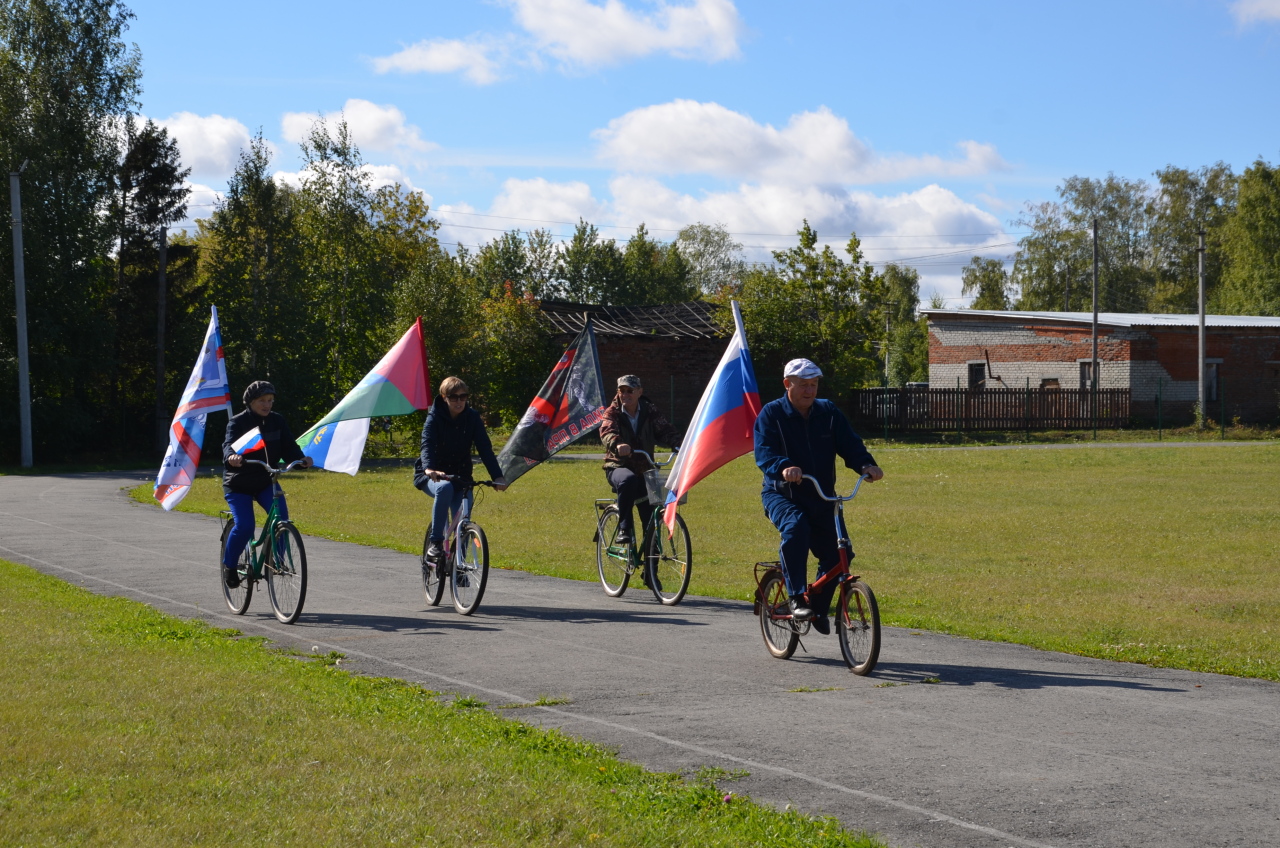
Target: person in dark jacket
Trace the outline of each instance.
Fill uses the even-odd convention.
[[[254,500],[269,512],[274,495],[269,474],[260,466],[244,462],[245,457],[235,451],[233,445],[242,436],[257,426],[264,442],[264,448],[253,452],[251,457],[274,467],[281,459],[288,463],[303,459],[305,468],[312,466],[312,459],[304,456],[282,415],[272,411],[275,398],[275,387],[267,381],[255,381],[246,388],[243,397],[246,408],[228,421],[223,447],[224,467],[224,496],[232,513],[234,525],[228,537],[224,558],[224,580],[231,589],[239,586],[240,579],[235,566],[255,531]],[[281,489],[280,518],[288,518],[287,506]]]
[[[449,376],[442,381],[439,393],[427,415],[422,432],[420,456],[415,464],[414,485],[434,498],[430,546],[426,556],[437,561],[442,557],[445,534],[461,506],[464,493],[472,479],[472,447],[476,450],[489,473],[496,490],[503,491],[507,486],[482,419],[478,412],[468,404],[469,390],[460,378]]]
[[[633,504],[639,515],[641,528],[647,526],[654,508],[649,502],[643,474],[653,466],[642,457],[635,455],[634,450],[642,450],[652,456],[658,443],[675,450],[679,448],[679,434],[660,412],[655,404],[644,395],[640,379],[632,374],[618,378],[616,396],[605,412],[599,432],[605,451],[604,470],[611,487],[618,497],[619,520],[616,544],[629,544],[638,538],[634,529]]]
[[[834,403],[816,398],[821,370],[808,359],[794,359],[784,367],[784,396],[763,406],[754,428],[755,461],[763,473],[762,501],[766,513],[781,535],[780,556],[792,615],[798,620],[814,620],[815,629],[824,634],[829,633],[828,610],[832,593],[823,598],[805,598],[808,553],[811,549],[818,559],[818,578],[839,562],[838,542],[834,524],[834,504],[821,499],[803,476],[808,473],[818,480],[827,496],[835,495],[837,455],[844,460],[846,467],[867,475],[870,483],[883,478],[883,473],[847,420]]]

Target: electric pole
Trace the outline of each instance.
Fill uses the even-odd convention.
[[[167,235],[167,227],[159,227],[159,257],[157,301],[156,384],[156,435],[157,449],[162,451],[167,450],[169,422],[164,400],[165,378],[166,307]]]
[[[10,172],[12,229],[17,335],[16,339],[18,360],[20,436],[21,440],[21,468],[32,468],[33,462],[30,391],[23,241],[20,190],[20,175],[30,163],[26,159],[18,169]]]
[[[1090,373],[1091,395],[1090,407],[1095,441],[1097,437],[1097,394],[1099,379],[1098,331],[1098,222],[1095,217],[1092,221],[1093,275],[1092,310],[1092,355]]]
[[[1201,429],[1205,428],[1206,412],[1206,386],[1205,289],[1205,271],[1204,267],[1205,251],[1205,232],[1202,228],[1198,233],[1198,361],[1197,427]]]

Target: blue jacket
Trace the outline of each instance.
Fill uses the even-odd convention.
[[[428,480],[424,472],[428,468],[472,480],[472,449],[473,445],[493,480],[501,477],[502,473],[480,414],[469,405],[454,419],[450,414],[447,402],[442,396],[437,396],[427,416],[422,433],[420,455],[415,464],[414,485],[423,490]]]
[[[813,496],[812,484],[806,482],[795,485],[784,483],[781,472],[786,468],[797,466],[820,481],[826,494],[835,494],[836,468],[835,461],[837,456],[844,459],[846,467],[859,472],[876,463],[861,439],[835,404],[826,399],[816,399],[806,420],[784,396],[765,405],[756,421],[754,429],[755,461],[764,474],[763,492],[776,492],[790,498]]]

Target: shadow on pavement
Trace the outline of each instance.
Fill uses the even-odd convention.
[[[983,683],[992,684],[1006,689],[1029,690],[1057,687],[1100,687],[1138,690],[1152,692],[1185,692],[1185,687],[1158,686],[1145,681],[1093,675],[965,665],[896,663],[881,662],[871,676],[885,681],[901,683],[920,683],[927,679],[936,678],[936,685],[968,686]]]
[[[692,620],[677,613],[678,608],[665,607],[655,604],[648,608],[638,607],[634,609],[616,608],[590,609],[559,607],[531,607],[503,605],[486,605],[475,615],[491,618],[498,618],[576,623],[616,622],[705,627],[709,622]]]

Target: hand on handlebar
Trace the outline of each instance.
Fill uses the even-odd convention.
[[[861,474],[866,477],[868,482],[872,482],[873,483],[883,478],[884,474],[883,470],[877,466],[872,465],[864,468]]]
[[[628,444],[618,444],[615,449],[618,456],[623,457],[629,456],[632,452],[632,447]]]

